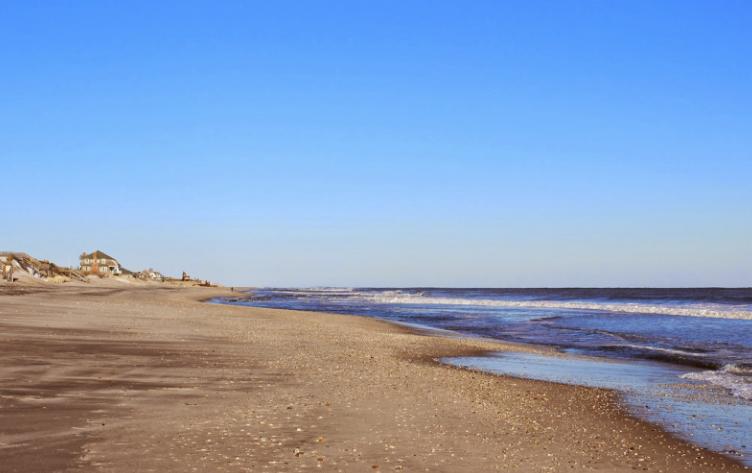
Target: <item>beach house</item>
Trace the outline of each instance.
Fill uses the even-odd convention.
[[[132,274],[135,278],[147,281],[157,281],[162,282],[166,279],[164,275],[158,271],[157,271],[152,268],[149,268],[142,271]]]
[[[98,250],[97,250],[89,254],[84,253],[80,255],[80,270],[85,273],[103,276],[120,275],[123,271],[118,261],[114,258]]]

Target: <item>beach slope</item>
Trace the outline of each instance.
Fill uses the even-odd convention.
[[[224,289],[176,288],[167,286],[99,287],[66,285],[14,289],[0,286],[0,463],[3,472],[104,471],[112,472],[155,471],[206,472],[377,471],[488,472],[634,471],[691,472],[746,471],[744,467],[720,455],[697,448],[626,414],[609,391],[487,375],[435,363],[437,357],[506,349],[505,345],[486,341],[433,337],[369,318],[230,306],[201,302],[211,297],[231,294]]]

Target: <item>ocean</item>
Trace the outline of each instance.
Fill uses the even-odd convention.
[[[448,363],[502,374],[615,389],[620,392],[635,414],[661,424],[669,430],[698,444],[737,457],[749,464],[752,459],[752,289],[700,288],[673,289],[593,288],[552,289],[380,288],[264,288],[251,291],[247,300],[238,300],[231,303],[261,307],[340,313],[374,317],[404,324],[448,331],[466,336],[491,338],[510,342],[555,347],[565,358],[543,357],[518,353],[500,353],[492,356],[443,360]]]

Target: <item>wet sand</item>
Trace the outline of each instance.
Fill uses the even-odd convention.
[[[117,472],[212,471],[350,471],[517,472],[606,471],[706,472],[749,471],[726,457],[694,447],[626,414],[610,391],[477,373],[436,363],[436,358],[522,348],[488,341],[434,337],[368,318],[200,303],[211,296],[231,294],[223,289],[173,288],[165,286],[97,287],[67,285],[8,290],[0,285],[0,469],[4,472],[97,471]]]

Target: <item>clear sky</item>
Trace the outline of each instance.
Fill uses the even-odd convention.
[[[64,264],[74,264],[82,250],[104,249],[134,271],[151,265],[173,275],[185,270],[200,277],[237,285],[635,286],[752,285],[752,3],[748,1],[359,1],[171,2],[53,1],[0,2],[0,161],[2,172],[0,249],[23,251]]]

